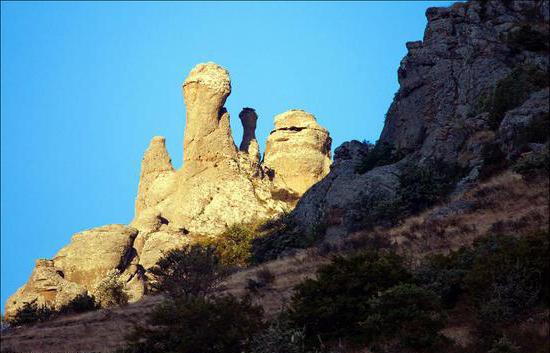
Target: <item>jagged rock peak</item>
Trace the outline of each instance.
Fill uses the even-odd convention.
[[[301,195],[314,184],[322,179],[329,172],[331,163],[330,154],[332,141],[327,130],[318,124],[314,116],[302,110],[291,110],[274,117],[275,129],[271,132],[268,138],[263,162],[265,166],[275,171],[275,182],[277,187],[290,190],[296,194]]]

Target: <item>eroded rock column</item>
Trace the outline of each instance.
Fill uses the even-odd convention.
[[[260,163],[260,156],[259,145],[255,135],[256,125],[258,117],[254,109],[250,108],[244,108],[239,115],[243,126],[243,136],[242,141],[239,148],[239,150],[248,154],[250,159],[254,163]]]
[[[308,189],[327,175],[331,164],[330,153],[332,141],[327,130],[318,124],[314,116],[302,110],[291,110],[278,115],[274,118],[275,128],[270,134],[267,140],[266,149],[263,164],[275,171],[275,181],[277,186],[292,191],[300,196]]]
[[[174,169],[169,155],[166,149],[165,140],[164,136],[155,136],[151,141],[149,146],[145,152],[141,165],[141,171],[140,178],[135,206],[135,213],[137,217],[141,212],[143,210],[157,203],[160,200],[155,200],[152,192],[153,185],[157,179],[165,177],[174,172]]]
[[[236,157],[237,152],[230,129],[229,115],[225,109],[224,104],[231,91],[231,87],[229,74],[224,68],[214,63],[210,62],[196,65],[186,79],[183,86],[183,93],[186,106],[186,125],[184,135],[184,164],[211,162],[216,162],[224,159]]]

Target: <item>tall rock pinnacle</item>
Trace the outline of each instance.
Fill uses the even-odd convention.
[[[152,196],[150,190],[154,181],[164,176],[168,176],[174,172],[170,157],[166,149],[165,142],[165,138],[161,136],[155,136],[151,141],[149,146],[144,155],[141,165],[141,169],[140,180],[138,188],[138,193],[135,205],[135,213],[137,215],[144,209],[157,203]]]
[[[231,91],[231,87],[229,74],[224,68],[214,63],[210,62],[196,65],[190,72],[183,85],[183,93],[186,106],[186,126],[184,136],[184,162],[216,162],[220,160],[235,157],[237,152],[231,133],[229,115],[223,106]]]
[[[239,115],[243,126],[243,137],[239,149],[244,152],[248,154],[251,161],[256,163],[260,163],[260,156],[259,145],[255,136],[256,124],[258,117],[254,109],[250,108],[244,108]]]

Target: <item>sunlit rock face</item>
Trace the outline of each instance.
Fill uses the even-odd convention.
[[[331,139],[327,130],[319,125],[314,116],[302,110],[291,110],[278,115],[274,119],[275,128],[270,134],[267,140],[266,149],[263,164],[275,171],[275,182],[278,187],[290,190],[296,194],[301,195],[314,184],[327,175],[330,169],[331,161],[330,157]]]
[[[184,164],[178,171],[174,168],[163,136],[154,136],[143,156],[139,183],[135,206],[135,216],[130,225],[109,225],[92,229],[75,234],[68,245],[61,249],[52,260],[40,260],[27,283],[10,297],[6,305],[6,313],[11,316],[26,303],[35,300],[40,305],[59,308],[81,293],[94,293],[95,288],[110,271],[117,270],[119,279],[124,285],[124,289],[133,302],[146,293],[148,272],[166,251],[191,243],[194,235],[216,236],[232,224],[256,222],[274,217],[293,208],[299,195],[327,173],[330,165],[330,139],[327,130],[318,125],[313,116],[302,111],[293,111],[282,114],[275,119],[275,129],[268,142],[267,167],[261,163],[259,146],[255,133],[258,116],[253,108],[244,108],[239,114],[243,127],[243,139],[238,149],[234,142],[230,125],[230,118],[224,104],[231,92],[229,72],[212,62],[196,65],[182,84],[186,110],[186,121],[184,135]],[[289,129],[303,129],[296,133]],[[295,195],[289,198],[280,195]]]

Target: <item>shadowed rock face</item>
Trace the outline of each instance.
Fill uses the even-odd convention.
[[[187,118],[184,136],[184,166],[177,171],[173,167],[162,136],[155,136],[144,154],[135,206],[135,217],[130,226],[110,225],[91,229],[74,235],[70,244],[59,251],[53,259],[39,262],[27,284],[18,290],[6,303],[6,314],[13,315],[19,307],[32,300],[51,307],[60,307],[82,292],[93,292],[98,283],[113,269],[117,269],[131,300],[137,300],[145,293],[148,270],[169,250],[191,243],[193,234],[216,236],[232,224],[253,222],[274,217],[293,208],[296,201],[274,197],[282,189],[291,194],[305,190],[328,172],[330,144],[328,132],[317,124],[312,116],[304,112],[289,112],[286,119],[277,118],[274,136],[286,139],[286,142],[270,139],[268,156],[277,174],[274,179],[284,181],[276,185],[272,177],[273,171],[261,165],[259,147],[255,134],[257,115],[252,108],[244,108],[240,115],[244,130],[240,151],[236,147],[232,136],[229,115],[223,106],[232,89],[228,72],[217,64],[207,63],[194,67],[184,82],[183,93],[186,105]],[[293,133],[292,128],[304,129],[299,133]]]
[[[258,117],[254,109],[250,108],[244,108],[239,115],[243,126],[243,136],[242,141],[240,145],[239,150],[248,154],[250,159],[254,163],[260,163],[260,156],[259,145],[256,139],[255,132],[256,128],[256,124]]]
[[[357,141],[346,143],[336,149],[334,163],[329,174],[303,195],[294,211],[295,220],[304,228],[311,228],[338,213],[338,221],[327,225],[327,235],[341,235],[349,233],[369,211],[365,205],[371,208],[391,204],[400,185],[399,177],[404,166],[426,166],[431,160],[462,168],[465,176],[457,183],[454,194],[464,191],[466,186],[476,182],[485,163],[492,163],[483,150],[493,150],[496,145],[511,164],[520,154],[548,147],[548,141],[525,141],[529,127],[549,116],[548,88],[540,87],[531,92],[515,92],[511,89],[504,95],[488,100],[499,85],[519,68],[538,71],[540,76],[547,77],[549,61],[548,37],[550,14],[548,1],[503,1],[491,0],[457,3],[449,7],[431,8],[426,10],[427,24],[423,40],[406,43],[408,53],[402,60],[398,69],[399,89],[388,111],[379,141],[392,147],[402,159],[396,163],[377,167],[365,173],[358,172],[357,167],[363,162],[370,147]],[[488,104],[506,103],[524,93],[526,99],[502,114],[502,121],[491,122]],[[515,78],[514,85],[522,85]]]

